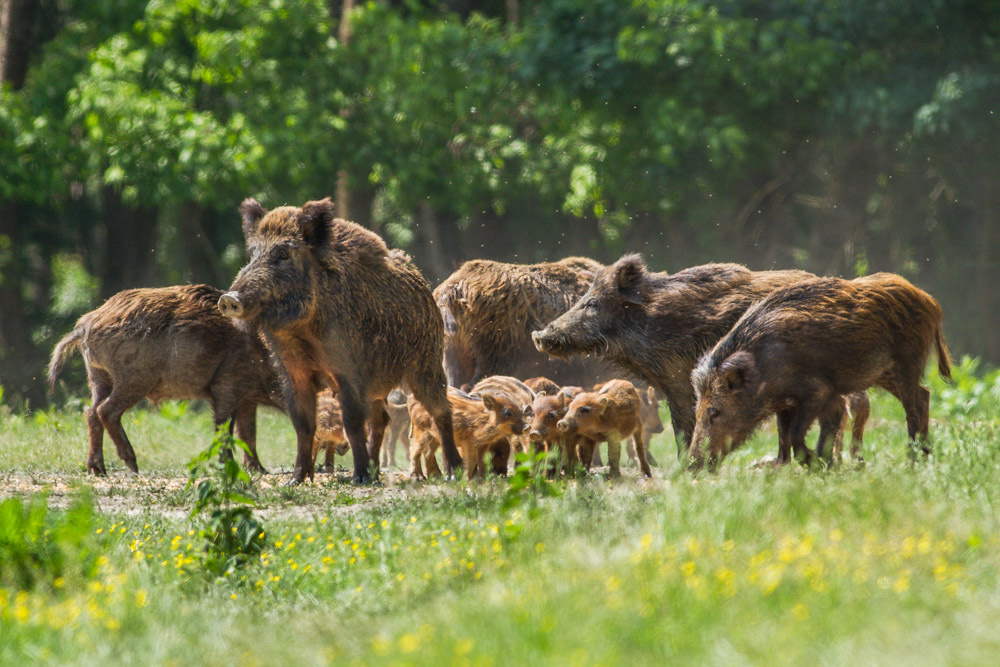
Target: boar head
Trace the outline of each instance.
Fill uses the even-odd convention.
[[[481,399],[485,408],[493,412],[493,423],[497,429],[515,435],[521,434],[525,429],[524,418],[522,410],[517,403],[504,394],[498,394],[482,393]]]
[[[710,466],[716,466],[729,453],[740,446],[767,415],[766,403],[761,396],[762,385],[755,358],[748,351],[737,351],[717,365],[713,364],[710,353],[706,354],[692,376],[697,399],[696,408],[696,422],[689,453],[691,467],[701,468],[707,460]]]
[[[614,264],[599,271],[587,293],[571,308],[543,329],[532,333],[532,339],[538,350],[553,356],[566,358],[576,354],[594,354],[604,357],[614,357],[631,346],[630,342],[644,330],[647,270],[640,256],[632,253],[623,257]]]
[[[560,392],[551,396],[539,391],[532,406],[533,414],[529,437],[532,442],[541,442],[554,440],[556,436],[561,435],[557,429],[557,423],[564,417],[567,407],[567,396]]]

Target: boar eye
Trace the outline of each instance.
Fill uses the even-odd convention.
[[[584,406],[579,409],[580,414],[588,414],[591,412],[591,408],[588,406]]]
[[[511,418],[513,415],[513,411],[509,408],[507,408],[503,410],[503,414],[504,418]]]
[[[584,305],[585,308],[591,310],[596,310],[598,307],[598,302],[596,298],[590,298]]]
[[[708,408],[708,416],[710,421],[714,421],[721,413],[719,409],[713,406]]]
[[[553,419],[557,419],[558,417],[558,415],[556,411],[550,411],[548,414],[549,417]]]
[[[281,263],[290,260],[290,254],[287,248],[281,247],[275,252],[274,257],[274,263]]]

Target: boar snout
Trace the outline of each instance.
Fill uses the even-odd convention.
[[[529,435],[530,441],[535,442],[540,442],[543,440],[541,432],[537,429],[531,429]]]
[[[544,351],[545,344],[544,339],[548,334],[548,327],[539,331],[533,331],[531,335],[532,341],[536,348],[540,351]]]
[[[557,427],[559,431],[564,432],[568,432],[570,429],[570,424],[568,420],[562,419],[557,422]]]
[[[231,291],[222,295],[219,299],[218,306],[222,314],[228,317],[235,318],[241,318],[244,311],[242,303],[240,302],[239,293],[235,291]]]

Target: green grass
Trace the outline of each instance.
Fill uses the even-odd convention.
[[[514,510],[502,510],[507,482],[408,484],[389,474],[383,487],[353,488],[345,472],[293,489],[282,488],[284,473],[256,479],[253,488],[269,546],[258,562],[215,580],[203,575],[194,556],[201,545],[183,486],[187,461],[211,439],[211,421],[202,410],[151,409],[125,415],[144,476],[128,476],[108,445],[109,481],[97,481],[84,475],[85,430],[79,410],[0,418],[0,482],[3,494],[26,496],[50,489],[49,503],[60,508],[81,488],[91,490],[99,512],[92,532],[103,554],[96,579],[59,581],[24,592],[0,587],[0,663],[276,664],[346,662],[400,664],[741,664],[994,664],[1000,651],[1000,375],[977,375],[967,363],[953,389],[932,378],[933,459],[909,463],[901,412],[893,400],[875,392],[863,466],[811,472],[791,466],[778,470],[752,469],[748,463],[775,450],[773,429],[765,429],[716,474],[693,477],[678,469],[669,433],[656,437],[652,447],[662,466],[649,483],[630,476],[613,483],[598,477],[560,484],[561,497],[524,499]],[[294,433],[281,414],[263,414],[259,437],[264,464],[286,472],[294,460]]]

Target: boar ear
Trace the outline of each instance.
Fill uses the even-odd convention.
[[[481,397],[484,406],[488,409],[492,409],[496,406],[496,402],[493,396],[489,394],[482,394]]]
[[[640,255],[636,254],[630,254],[619,259],[614,266],[616,287],[623,298],[628,302],[641,305],[642,301],[641,287],[647,272],[646,267]]]
[[[260,220],[266,215],[266,211],[261,204],[253,198],[247,198],[241,204],[239,209],[242,219],[243,230],[245,237],[249,237],[256,232]]]
[[[647,396],[649,403],[655,406],[657,402],[656,393],[656,389],[651,386],[647,388]]]
[[[546,396],[547,394],[545,390],[544,389],[535,393],[535,398]]]
[[[532,405],[528,404],[524,404],[521,409],[523,417],[530,417],[534,416],[533,409]]]
[[[731,391],[739,390],[745,385],[749,376],[754,372],[754,359],[750,353],[743,351],[732,354],[723,362],[720,368],[720,373],[727,388]]]
[[[298,224],[304,239],[310,246],[319,246],[325,238],[328,230],[328,223],[334,219],[334,205],[328,196],[322,200],[308,202],[302,206],[298,218]]]
[[[599,404],[602,410],[606,409],[610,401],[609,397],[606,395],[602,395],[599,400]]]

